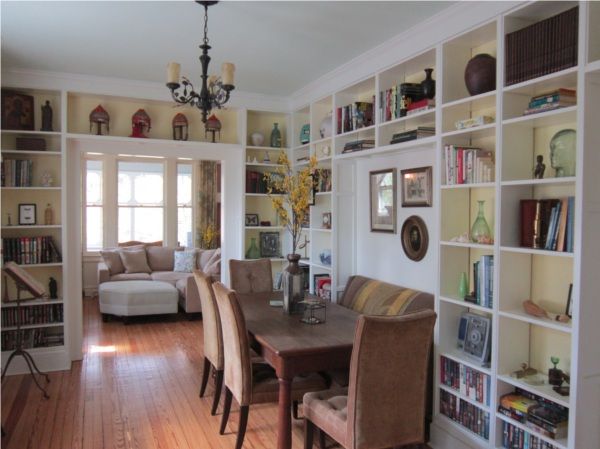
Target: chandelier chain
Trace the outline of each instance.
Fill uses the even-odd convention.
[[[208,45],[209,41],[208,36],[207,38],[208,28],[208,6],[205,5],[204,25],[204,37],[203,41],[205,45]]]

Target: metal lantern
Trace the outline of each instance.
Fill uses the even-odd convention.
[[[177,113],[174,117],[172,121],[173,135],[173,140],[179,140],[188,141],[188,121],[186,117],[183,113]]]
[[[140,109],[134,113],[132,117],[132,134],[128,137],[147,138],[144,134],[144,130],[149,131],[151,128],[151,120],[147,113],[142,109]]]
[[[97,130],[96,135],[102,135],[102,124],[106,124],[106,133],[109,134],[109,125],[110,119],[108,114],[104,108],[100,104],[94,109],[92,110],[89,116],[90,126],[90,133],[92,133],[93,123],[97,124]]]
[[[212,133],[212,143],[215,143],[215,135],[218,131],[219,135],[219,141],[221,137],[220,133],[222,125],[220,121],[213,113],[207,120],[205,124],[205,137],[206,139],[208,132]]]

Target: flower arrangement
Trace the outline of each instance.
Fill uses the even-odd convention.
[[[286,154],[281,153],[277,162],[280,166],[274,172],[265,174],[265,179],[267,183],[267,192],[281,224],[290,232],[292,239],[291,253],[295,254],[298,247],[303,222],[307,221],[309,213],[309,207],[315,184],[314,174],[317,164],[316,155],[311,157],[307,166],[295,172]]]

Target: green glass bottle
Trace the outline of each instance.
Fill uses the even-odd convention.
[[[250,246],[249,247],[245,255],[246,259],[256,259],[260,258],[260,251],[256,244],[256,238],[251,238]]]
[[[471,231],[471,238],[472,242],[479,243],[487,244],[491,243],[491,232],[487,222],[484,215],[484,205],[485,201],[481,200],[478,202],[479,208],[477,217],[472,226]]]
[[[274,123],[274,125],[270,138],[270,146],[273,147],[277,148],[281,147],[281,132],[278,127],[278,123]]]

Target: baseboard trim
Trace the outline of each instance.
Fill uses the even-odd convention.
[[[66,348],[63,346],[55,348],[36,348],[28,350],[40,371],[45,372],[71,370],[71,361],[68,355]],[[6,375],[16,375],[30,373],[27,364],[22,356],[15,356],[12,360]],[[2,351],[2,369],[3,370],[12,351]]]

